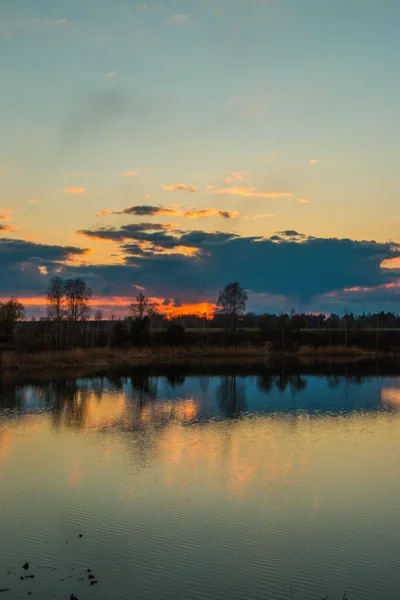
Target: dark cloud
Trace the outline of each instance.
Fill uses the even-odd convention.
[[[164,233],[160,236],[157,232],[162,232],[170,230],[172,226],[167,224],[152,223],[127,224],[118,229],[114,227],[102,227],[92,230],[78,230],[77,233],[89,238],[106,240],[111,241],[122,241],[131,239],[138,240],[151,241],[153,236],[160,239],[169,239]],[[150,234],[146,232],[153,232]]]
[[[113,214],[122,214],[142,216],[167,215],[177,215],[181,213],[175,209],[162,206],[138,205],[134,206],[131,206],[121,211],[117,211]]]
[[[150,244],[141,257],[136,246],[126,242],[121,246],[126,255],[127,274],[134,264],[134,281],[145,287],[147,292],[159,296],[174,296],[178,291],[186,299],[195,297],[213,299],[217,290],[227,281],[240,281],[245,288],[255,293],[288,298],[293,305],[306,309],[318,298],[350,288],[383,286],[397,278],[396,272],[380,268],[382,261],[400,254],[395,244],[345,239],[308,237],[296,231],[287,230],[269,238],[255,237],[242,237],[231,233],[195,231],[144,231],[139,227],[127,226],[109,234],[113,238],[121,236],[126,240],[128,230],[135,243],[145,241]],[[160,254],[162,250],[169,252],[180,246],[197,248],[198,252],[193,257],[174,253]],[[91,272],[107,281],[109,267],[94,267]],[[333,295],[329,301],[334,302]]]
[[[103,216],[111,214],[145,216],[177,216],[187,218],[221,217],[225,219],[231,219],[236,218],[240,214],[236,211],[219,210],[215,208],[206,208],[202,209],[190,208],[184,210],[178,207],[171,207],[163,205],[156,206],[150,205],[134,205],[125,209],[117,211],[112,211],[108,209],[96,213],[97,216]]]
[[[306,238],[306,236],[294,230],[284,230],[282,231],[277,231],[278,235],[287,238],[295,238],[302,239]]]
[[[66,247],[41,244],[20,240],[5,238],[0,238],[0,294],[18,294],[23,292],[40,293],[47,287],[48,277],[45,272],[52,274],[55,269],[61,268],[68,259],[74,256],[84,255],[87,250],[70,246]]]
[[[215,300],[218,290],[228,281],[239,281],[250,293],[250,306],[259,310],[278,310],[292,306],[305,310],[333,310],[345,306],[350,310],[368,310],[369,305],[385,304],[387,309],[398,310],[400,301],[399,271],[381,268],[384,259],[400,256],[400,251],[395,244],[332,238],[312,238],[300,234],[280,235],[269,238],[255,237],[241,237],[233,233],[173,230],[166,225],[143,223],[127,225],[119,229],[109,228],[81,231],[84,236],[117,241],[125,257],[125,264],[71,266],[63,263],[70,257],[83,254],[84,250],[72,247],[53,246],[8,239],[0,240],[0,260],[1,290],[16,294],[29,290],[43,290],[51,273],[57,266],[63,276],[82,276],[88,281],[96,295],[131,296],[133,285],[143,286],[146,294],[164,298],[178,298],[183,302]],[[191,255],[182,254],[181,247],[197,250]],[[49,275],[44,275],[38,268],[47,266]]]
[[[28,262],[34,260],[38,261],[42,264],[57,262],[62,262],[74,256],[84,255],[88,250],[70,246],[65,247],[54,245],[49,245],[9,238],[0,238],[0,266],[8,265],[14,265],[20,262]]]

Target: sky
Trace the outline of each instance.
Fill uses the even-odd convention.
[[[214,304],[220,289],[229,281],[239,281],[249,293],[248,308],[257,312],[297,310],[326,312],[400,310],[400,176],[397,169],[400,146],[398,111],[400,80],[398,74],[400,2],[394,0],[165,0],[2,0],[0,7],[0,298],[16,295],[36,314],[43,312],[46,290],[53,274],[84,277],[94,291],[94,305],[111,312],[122,311],[139,290],[167,306],[191,312]]]

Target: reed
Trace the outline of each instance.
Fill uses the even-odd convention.
[[[305,356],[322,357],[363,357],[376,355],[376,352],[366,350],[356,346],[316,346],[302,345],[297,354],[301,357]]]
[[[269,353],[269,346],[247,346],[174,346],[152,347],[129,349],[91,348],[85,349],[79,348],[71,350],[56,352],[41,352],[25,354],[7,351],[3,353],[1,367],[2,371],[19,370],[51,370],[92,367],[122,367],[133,366],[147,362],[169,360],[199,358],[204,358],[267,357]]]

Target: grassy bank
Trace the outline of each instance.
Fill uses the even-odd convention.
[[[64,370],[78,369],[82,371],[99,371],[106,368],[123,368],[160,362],[169,363],[188,360],[205,359],[224,361],[233,361],[249,359],[263,360],[267,359],[287,357],[303,360],[331,361],[336,360],[361,360],[365,358],[377,358],[396,355],[392,354],[372,352],[365,349],[353,346],[304,346],[292,351],[273,350],[270,345],[266,344],[262,346],[248,345],[238,346],[170,346],[124,349],[100,348],[77,349],[55,352],[18,353],[11,351],[2,352],[1,368],[3,372]]]
[[[127,350],[121,349],[98,348],[76,349],[59,352],[18,353],[10,351],[2,353],[1,367],[2,371],[65,369],[77,368],[126,367],[149,363],[156,361],[172,361],[184,359],[202,358],[233,359],[241,357],[254,357],[265,358],[269,356],[269,346],[261,346],[246,347],[236,346],[231,347],[209,346],[172,346],[141,348],[136,348]]]

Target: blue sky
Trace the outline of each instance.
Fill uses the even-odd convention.
[[[400,88],[397,65],[400,48],[398,30],[400,3],[394,0],[175,0],[138,2],[110,0],[3,0],[0,7],[0,70],[2,77],[0,100],[0,200],[4,238],[35,244],[88,248],[92,251],[83,259],[67,259],[63,269],[82,269],[93,274],[99,266],[119,266],[131,260],[122,242],[102,241],[78,232],[149,222],[175,226],[175,231],[233,232],[246,239],[258,236],[269,238],[279,231],[296,230],[307,237],[295,239],[300,245],[311,236],[323,240],[330,238],[368,240],[393,244],[382,259],[393,258],[390,267],[400,264],[393,254],[398,239],[400,179],[397,167],[400,145],[397,107]],[[101,211],[120,213],[129,206],[175,207],[175,213],[144,218],[131,214],[95,215]],[[39,284],[3,292],[38,296],[45,287],[54,267],[42,265]],[[279,286],[260,278],[259,283],[251,277],[252,292],[266,294]],[[210,301],[214,290],[203,286],[189,296]],[[349,288],[369,288],[362,277],[363,263]],[[146,243],[154,264],[167,259]],[[303,291],[295,288],[285,296],[288,303],[303,296]],[[314,309],[320,300],[310,288],[306,304]],[[381,269],[382,281],[373,281],[374,286],[388,285],[387,269]],[[214,208],[198,218],[186,218],[185,213]],[[339,298],[345,293],[332,278],[332,292]],[[184,260],[201,261],[205,250],[198,246],[196,255]],[[116,282],[112,297],[129,293]],[[146,279],[146,292],[161,295]],[[395,310],[398,305],[391,288],[389,302]],[[369,305],[371,291],[364,291],[363,304]],[[390,270],[390,282],[397,282],[397,269]],[[220,217],[218,210],[238,215],[233,218]],[[140,286],[127,267],[127,278]],[[179,288],[175,296],[189,300]],[[7,258],[12,258],[7,241]],[[106,288],[104,280],[97,293]]]

